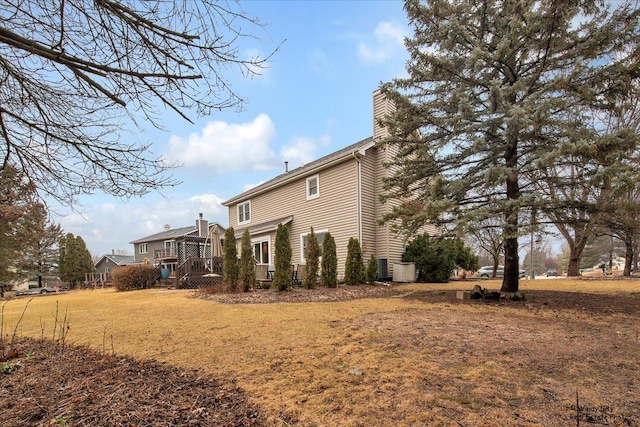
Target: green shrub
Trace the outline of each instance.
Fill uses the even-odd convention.
[[[335,241],[329,232],[324,235],[323,245],[321,267],[321,281],[323,285],[332,288],[337,287],[337,255]]]
[[[291,261],[292,253],[289,238],[288,228],[284,224],[279,224],[276,232],[275,245],[275,267],[273,285],[279,291],[287,290],[291,286],[292,278],[292,270]]]
[[[378,276],[378,267],[377,260],[375,256],[376,255],[371,255],[366,270],[366,275],[367,283],[371,285],[373,285],[376,280],[377,280]]]
[[[464,246],[463,242],[459,239],[438,238],[430,239],[427,233],[416,237],[406,248],[402,257],[402,261],[415,263],[418,274],[418,282],[446,283],[450,280],[453,270],[457,265],[465,269],[477,269],[478,262],[477,257],[473,256],[470,250]]]
[[[237,290],[239,274],[239,270],[235,232],[231,226],[226,229],[224,239],[223,275],[223,283],[229,290],[233,292]]]
[[[241,242],[240,275],[240,284],[241,282],[243,292],[248,292],[250,288],[254,287],[256,282],[255,261],[249,231],[245,230],[242,237]]]
[[[305,276],[303,282],[305,289],[314,289],[317,285],[317,278],[319,267],[320,250],[317,238],[312,227],[307,237],[307,245],[305,249],[305,255],[306,263]]]
[[[119,291],[124,291],[142,289],[149,287],[156,278],[157,280],[157,269],[149,264],[134,264],[136,265],[123,266],[116,269],[111,272],[111,280],[115,288]]]
[[[360,246],[358,239],[352,237],[349,239],[347,251],[347,257],[345,263],[345,277],[344,275],[345,284],[352,285],[363,283],[365,279],[365,269]]]

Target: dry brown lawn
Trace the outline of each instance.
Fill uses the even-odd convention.
[[[445,285],[415,284],[381,287],[346,288],[245,295],[199,297],[192,291],[151,290],[120,293],[110,290],[82,291],[32,298],[17,329],[17,336],[51,339],[55,312],[67,312],[70,326],[66,342],[88,347],[98,353],[130,356],[136,360],[155,360],[170,366],[195,370],[200,376],[226,380],[245,392],[249,403],[264,412],[260,425],[346,426],[571,426],[588,424],[640,426],[640,280],[583,280],[553,279],[520,282],[528,298],[523,302],[498,302],[462,301],[455,299],[455,289],[470,289],[476,282],[488,288],[499,288],[499,281],[456,282]],[[3,302],[5,342],[9,338],[28,300],[21,298]]]

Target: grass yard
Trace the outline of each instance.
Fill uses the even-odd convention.
[[[488,288],[499,288],[499,281],[456,282],[445,285],[415,284],[393,286],[386,295],[343,301],[321,302],[235,303],[195,297],[193,291],[149,290],[119,293],[112,290],[80,291],[3,302],[3,336],[7,343],[27,303],[26,312],[16,331],[19,337],[52,339],[55,314],[68,317],[67,343],[88,347],[100,353],[130,356],[138,360],[152,359],[176,367],[195,369],[201,375],[234,381],[248,396],[250,401],[267,412],[266,425],[343,426],[573,426],[591,421],[628,426],[640,426],[640,317],[640,280],[585,280],[551,279],[520,282],[527,301],[496,303],[456,300],[455,289],[469,290],[476,282]]]

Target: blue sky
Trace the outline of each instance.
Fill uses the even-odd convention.
[[[405,74],[404,68],[408,56],[402,42],[410,33],[401,1],[390,0],[350,1],[285,1],[256,0],[241,2],[243,10],[267,24],[266,28],[251,30],[259,38],[243,41],[241,55],[249,57],[259,53],[266,55],[286,39],[261,76],[245,79],[231,67],[227,73],[234,89],[247,100],[242,112],[226,111],[196,120],[191,124],[169,113],[162,120],[167,132],[159,131],[149,124],[140,123],[142,130],[138,138],[142,142],[152,142],[152,153],[183,164],[173,173],[182,185],[126,202],[99,194],[84,197],[78,211],[55,209],[59,215],[53,218],[65,231],[81,236],[92,254],[101,255],[117,250],[133,251],[130,241],[162,231],[164,223],[174,228],[194,225],[200,211],[207,220],[228,226],[228,213],[222,202],[283,172],[285,159],[294,168],[372,135],[372,95],[380,83]]]

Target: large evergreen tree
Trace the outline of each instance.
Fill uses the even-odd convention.
[[[7,283],[20,277],[24,278],[34,273],[31,263],[40,234],[46,220],[46,211],[44,205],[39,202],[35,186],[29,182],[17,168],[8,165],[0,169],[0,261],[0,283]]]
[[[521,211],[550,205],[552,201],[536,195],[538,172],[579,152],[582,162],[591,160],[589,150],[602,136],[592,119],[593,111],[612,109],[617,99],[626,94],[638,73],[638,9],[627,3],[612,11],[597,1],[524,0],[507,2],[450,0],[407,0],[404,5],[415,34],[406,43],[410,56],[407,70],[409,75],[383,87],[383,93],[394,102],[396,110],[384,123],[392,135],[384,141],[399,152],[391,167],[397,171],[386,183],[387,197],[399,201],[385,220],[401,219],[407,230],[415,230],[429,221],[460,227],[489,218],[501,218],[506,259],[502,291],[518,291],[519,258],[518,239],[522,222]],[[552,209],[560,209],[575,204],[573,200],[557,200]],[[616,140],[612,138],[602,147]]]
[[[56,274],[59,260],[59,252],[58,248],[59,242],[63,236],[63,232],[60,225],[51,222],[46,216],[43,208],[36,222],[35,220],[32,225],[33,239],[23,244],[23,261],[20,265],[20,269],[27,275],[31,277],[37,277],[39,288],[44,286],[43,280],[44,276]]]
[[[65,282],[69,283],[71,287],[75,287],[85,280],[85,274],[95,271],[90,254],[83,239],[79,236],[75,236],[71,233],[67,233],[59,242],[59,267],[60,279]]]

